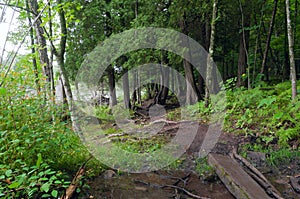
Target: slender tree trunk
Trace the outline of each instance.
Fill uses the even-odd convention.
[[[188,105],[196,103],[198,101],[199,93],[196,86],[195,81],[192,65],[185,59],[183,59],[183,64],[185,72],[185,78],[187,83],[186,94],[186,102],[184,102]],[[183,17],[180,21],[180,27],[182,32],[186,35],[188,35],[187,25],[185,19],[186,21],[186,18],[185,13]],[[189,58],[191,57],[189,49],[189,43],[188,38],[182,38],[183,46],[188,48],[188,52],[185,53],[185,57]]]
[[[205,99],[205,107],[208,107],[210,102],[210,92],[209,88],[213,88],[213,78],[217,78],[216,77],[212,77],[214,68],[213,59],[214,51],[215,33],[216,24],[217,14],[217,10],[218,0],[214,0],[213,5],[213,9],[211,27],[211,34],[210,39],[209,52],[207,60],[206,78]],[[214,91],[212,90],[211,90],[212,92]]]
[[[124,105],[126,109],[130,109],[131,107],[130,101],[130,97],[129,82],[128,73],[127,68],[124,72],[124,75],[122,77],[123,83],[123,87],[124,101]]]
[[[288,39],[287,20],[287,16],[286,9],[284,9],[285,15],[285,31],[284,48],[284,61],[283,76],[283,80],[288,80],[290,76],[290,72],[289,57]]]
[[[289,46],[289,50],[290,68],[290,74],[292,86],[292,99],[295,100],[297,95],[296,75],[295,65],[294,50],[294,45],[292,29],[291,23],[290,8],[290,1],[288,0],[286,0],[286,6],[287,22],[288,40]]]
[[[165,85],[162,90],[161,100],[161,104],[165,105],[166,104],[167,96],[168,98],[169,89],[170,77],[170,73],[169,75],[170,71],[169,68],[165,68],[164,71],[164,81],[165,81],[164,85]]]
[[[269,80],[268,75],[268,71],[269,67],[267,65],[267,59],[270,46],[271,39],[273,31],[273,30],[276,14],[278,2],[278,0],[274,0],[274,6],[270,23],[270,25],[269,29],[266,43],[265,48],[264,54],[263,57],[261,70],[261,74],[264,74],[267,81]]]
[[[261,29],[263,21],[264,12],[263,11],[263,5],[261,8],[260,20],[261,21],[257,22],[255,14],[254,16],[255,24],[258,24],[259,26],[259,28],[257,30],[257,35],[255,44],[254,61],[253,65],[252,82],[254,82],[255,81],[256,75],[257,58],[258,50],[261,54]]]
[[[36,42],[39,46],[38,51],[41,65],[43,66],[43,74],[46,78],[46,82],[50,84],[51,84],[52,80],[51,79],[51,73],[49,64],[49,60],[47,50],[46,40],[44,35],[44,31],[42,27],[41,26],[41,19],[38,19],[34,25],[34,26],[36,33]],[[37,0],[31,0],[30,3],[30,7],[32,11],[32,12],[37,14],[39,9]],[[49,92],[51,92],[51,87],[49,87],[50,85],[46,86],[48,87]]]
[[[36,51],[35,50],[34,44],[35,44],[33,28],[32,27],[31,13],[29,12],[30,8],[29,9],[29,4],[28,0],[26,0],[26,4],[27,16],[30,29],[30,35],[31,47],[32,59],[33,67],[35,78],[35,83],[37,91],[40,92],[41,90],[40,88],[39,77],[37,63],[35,55]]]
[[[55,85],[54,78],[53,67],[54,53],[52,49],[51,48],[50,54],[49,67],[51,79],[51,89],[53,93],[54,96],[55,94]],[[48,6],[49,6],[48,10],[49,16],[49,30],[50,38],[48,39],[52,39],[53,35],[53,29],[52,16],[51,3],[52,2],[48,1]]]
[[[293,34],[293,39],[295,45],[296,43],[297,28],[298,9],[299,7],[298,3],[298,0],[295,0],[295,4],[294,19]]]
[[[111,108],[117,104],[116,92],[115,87],[115,72],[112,66],[110,65],[108,68],[108,73],[109,89],[110,99],[109,104],[110,108]]]
[[[67,33],[67,29],[65,15],[63,8],[58,11],[59,17],[61,36],[59,46],[59,51],[57,50],[51,40],[50,41],[52,49],[51,49],[57,60],[58,65],[61,76],[60,75],[62,82],[64,91],[66,96],[68,108],[71,114],[70,116],[73,129],[75,132],[79,132],[80,130],[76,123],[76,121],[73,114],[73,107],[72,105],[73,97],[69,80],[64,61],[64,57],[66,50]],[[62,0],[58,0],[55,2],[59,5],[62,4]]]
[[[237,87],[246,86],[246,82],[244,78],[242,77],[245,73],[246,74],[248,63],[248,49],[249,43],[250,31],[249,30],[245,30],[245,27],[249,27],[250,25],[250,13],[248,10],[244,11],[240,1],[240,6],[242,22],[242,31],[240,35],[240,45],[239,49],[238,68],[237,83]],[[248,5],[245,5],[246,9],[248,9]]]
[[[134,90],[132,94],[131,100],[132,108],[134,108],[136,104],[137,98],[137,89],[136,91],[137,83],[137,72],[135,71],[133,75],[133,77],[132,86]]]

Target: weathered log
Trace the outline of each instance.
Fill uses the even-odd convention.
[[[295,192],[300,193],[300,188],[299,179],[296,177],[290,177],[291,186],[292,186],[295,191]]]
[[[267,193],[271,195],[277,199],[283,199],[280,195],[280,194],[277,190],[265,177],[259,170],[254,167],[251,163],[241,156],[237,154],[237,150],[235,147],[232,151],[233,158],[235,158],[243,163],[253,174],[254,175],[250,175],[267,191]],[[255,177],[256,175],[257,177],[257,178]]]
[[[237,198],[242,199],[255,199],[260,198],[269,199],[271,198],[257,182],[253,179],[241,168],[240,164],[228,156],[217,154],[209,154],[209,157],[208,161],[211,166],[215,168],[216,172],[221,180],[225,185],[230,192]]]

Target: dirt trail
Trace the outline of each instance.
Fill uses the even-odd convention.
[[[116,175],[108,177],[104,176],[99,176],[89,183],[91,189],[88,194],[90,198],[108,199],[112,198],[133,199],[153,199],[180,198],[182,199],[187,198],[191,198],[183,189],[191,193],[203,197],[212,198],[232,199],[234,198],[228,191],[224,185],[214,176],[206,180],[202,180],[196,170],[196,166],[195,159],[208,128],[207,125],[199,125],[197,133],[193,142],[189,148],[181,165],[177,169],[165,170],[161,170],[153,172],[137,174],[128,174]],[[218,144],[217,150],[224,152],[231,143],[236,143],[231,136],[230,138],[224,134],[221,142],[227,144]],[[178,128],[170,128],[169,124],[162,130],[169,134],[175,134]]]
[[[207,176],[204,178],[199,176],[199,172],[196,171],[196,158],[208,128],[206,124],[200,124],[196,135],[192,143],[183,156],[181,164],[177,169],[169,169],[152,172],[136,174],[131,174],[125,173],[117,175],[111,170],[109,176],[103,175],[99,176],[88,182],[90,189],[85,191],[86,194],[84,198],[119,199],[165,199],[169,198],[182,199],[193,198],[188,193],[206,198],[217,199],[235,199],[232,195],[215,175]],[[289,177],[300,173],[300,163],[299,159],[295,159],[294,161],[281,166],[278,168],[272,168],[266,165],[258,169],[264,174],[281,193],[284,198],[291,199],[300,198],[300,194],[295,193],[289,182]],[[228,133],[222,133],[212,152],[223,154],[227,154],[232,151],[233,146],[237,147],[248,142],[243,136],[238,136]],[[164,126],[161,131],[171,137],[175,135],[178,129],[178,124],[173,123]],[[187,121],[185,130],[189,131],[188,123]]]

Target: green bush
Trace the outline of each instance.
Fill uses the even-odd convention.
[[[77,170],[80,164],[85,161],[88,154],[77,135],[72,131],[67,123],[61,120],[65,108],[54,104],[51,100],[46,102],[45,97],[50,98],[45,92],[36,93],[28,91],[34,87],[32,77],[29,72],[25,69],[18,71],[12,71],[6,79],[7,83],[0,88],[0,189],[0,198],[56,198],[62,195],[66,187],[70,185],[71,174]],[[41,85],[44,89],[47,85]],[[4,77],[1,73],[0,77]]]
[[[247,90],[243,89],[229,90],[227,92],[227,112],[225,120],[225,130],[232,132],[241,132],[247,135],[254,135],[258,137],[258,140],[267,145],[273,141],[279,140],[275,143],[282,147],[288,147],[290,141],[297,139],[299,139],[300,125],[300,116],[299,112],[300,108],[300,103],[291,101],[291,90],[290,82],[285,82],[271,87],[263,88],[259,87]]]

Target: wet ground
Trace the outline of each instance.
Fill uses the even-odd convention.
[[[196,170],[196,165],[195,161],[199,150],[207,130],[207,126],[202,124],[200,126],[193,142],[184,155],[181,165],[174,169],[169,169],[152,172],[136,174],[123,173],[117,174],[111,170],[106,171],[103,175],[97,177],[88,182],[90,189],[86,191],[85,198],[118,199],[165,199],[169,198],[180,199],[194,198],[229,199],[235,198],[231,194],[215,175],[202,177]],[[295,199],[300,198],[300,194],[297,194],[290,185],[290,177],[300,174],[300,162],[297,158],[290,162],[282,165],[277,168],[271,167],[266,164],[258,168],[272,183],[280,192],[285,199]],[[221,137],[213,150],[214,153],[228,154],[232,150],[233,146],[243,145],[245,141],[242,136],[234,136],[228,133],[222,133]],[[171,124],[163,128],[164,133],[171,135],[177,132],[176,124]],[[253,164],[256,164],[255,159]],[[264,160],[256,160],[259,161],[266,161]]]

